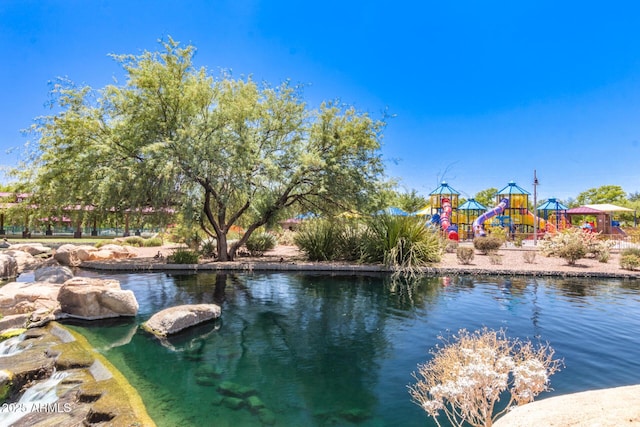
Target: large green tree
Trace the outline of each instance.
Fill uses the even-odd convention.
[[[336,102],[324,102],[316,109],[310,109],[303,101],[300,89],[285,82],[275,87],[245,79],[235,79],[224,73],[215,79],[204,68],[196,69],[192,61],[195,49],[170,40],[162,42],[162,51],[113,56],[123,66],[127,79],[126,84],[114,84],[97,91],[87,87],[59,84],[53,88],[56,114],[38,119],[31,130],[36,134],[30,181],[39,206],[91,206],[93,210],[174,209],[196,220],[207,234],[217,239],[219,261],[233,260],[237,250],[257,228],[274,221],[282,210],[294,206],[319,212],[333,212],[361,208],[382,178],[383,168],[379,152],[384,122]],[[231,226],[241,221],[247,231],[239,241],[228,245],[227,234]]]
[[[588,204],[600,204],[607,203],[624,205],[627,200],[625,191],[620,186],[614,185],[604,185],[597,188],[592,188],[580,193],[575,200],[581,205]]]

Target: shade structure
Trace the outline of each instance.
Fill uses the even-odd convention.
[[[507,185],[497,192],[496,197],[496,204],[500,205],[505,198],[508,202],[502,215],[496,215],[493,223],[497,221],[499,226],[508,228],[511,233],[529,233],[533,231],[535,222],[535,217],[528,209],[528,198],[530,194],[528,191],[517,185],[514,181],[510,181]]]
[[[458,207],[458,215],[457,215],[460,237],[463,239],[472,239],[474,235],[472,225],[475,220],[487,210],[486,206],[483,205],[472,198]]]
[[[375,213],[378,215],[385,215],[383,214],[394,216],[408,216],[409,214],[405,211],[400,208],[391,206],[393,207],[388,207],[384,209],[377,212]]]
[[[432,209],[430,205],[426,205],[425,207],[421,208],[421,209],[411,213],[411,215],[418,216],[422,216],[431,215],[432,211]]]
[[[623,234],[616,221],[612,221],[612,214],[616,212],[633,212],[633,210],[628,208],[618,206],[610,204],[593,204],[589,205],[584,205],[567,210],[567,214],[569,217],[577,215],[588,215],[596,217],[596,223],[595,227],[596,231],[606,234],[610,234],[616,232]]]
[[[470,210],[468,211],[478,210],[483,212],[487,210],[487,207],[478,202],[474,199],[473,198],[468,200],[464,203],[458,207],[458,210],[463,211]]]
[[[439,187],[429,193],[430,198],[431,214],[438,212],[438,210],[442,208],[442,199],[445,198],[450,202],[451,206],[454,211],[458,208],[458,201],[460,193],[447,184],[444,180]]]
[[[554,232],[563,229],[567,227],[567,220],[566,215],[569,208],[554,198],[550,198],[536,209],[537,214],[542,216],[543,219],[551,224],[546,227],[547,231]]]

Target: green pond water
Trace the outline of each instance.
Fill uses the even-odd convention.
[[[567,366],[550,380],[554,391],[538,398],[591,389],[640,383],[640,285],[637,281],[484,277],[431,277],[411,284],[395,283],[382,276],[364,276],[279,273],[267,274],[189,274],[140,273],[99,275],[118,279],[124,289],[132,289],[141,307],[136,319],[68,324],[80,332],[123,373],[138,390],[158,426],[430,426],[435,425],[410,399],[407,389],[418,364],[428,361],[428,351],[439,342],[438,336],[461,329],[506,328],[509,336],[549,341]],[[137,327],[154,313],[170,306],[190,303],[219,303],[223,309],[221,319],[191,329],[162,342]]]

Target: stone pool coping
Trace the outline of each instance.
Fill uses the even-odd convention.
[[[354,264],[334,262],[315,262],[299,261],[271,262],[249,261],[217,262],[207,262],[196,264],[169,264],[153,258],[132,258],[125,259],[102,261],[85,261],[79,267],[93,270],[112,271],[158,272],[171,271],[194,272],[237,271],[251,272],[294,271],[336,273],[393,273],[394,270],[380,264]],[[488,275],[511,276],[556,277],[614,278],[629,279],[640,279],[640,271],[613,271],[553,269],[543,270],[528,270],[524,268],[505,268],[501,266],[494,268],[469,268],[461,265],[442,267],[426,267],[421,269],[425,274],[434,275],[467,275],[484,276]]]

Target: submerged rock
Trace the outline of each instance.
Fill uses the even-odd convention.
[[[221,313],[220,306],[213,304],[197,304],[195,305],[184,305],[167,308],[153,315],[148,321],[143,324],[143,329],[157,336],[162,337],[177,333],[187,328],[197,325],[201,323],[219,318]]]

